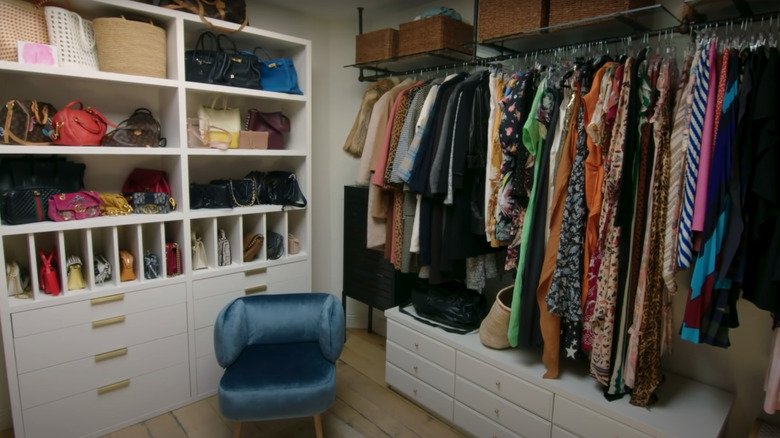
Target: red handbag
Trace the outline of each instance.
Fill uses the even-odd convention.
[[[290,119],[281,112],[273,112],[267,113],[261,112],[255,109],[248,110],[247,130],[259,132],[268,132],[269,136],[268,143],[268,149],[285,149],[285,135],[291,131]]]
[[[165,250],[166,272],[168,277],[170,277],[182,274],[182,262],[181,253],[179,247],[177,243],[165,243]]]
[[[53,264],[56,263],[55,250],[53,250],[47,257],[43,251],[39,250],[39,254],[41,258],[41,263],[39,279],[41,289],[47,294],[55,296],[60,295],[60,288],[57,271]]]
[[[84,108],[82,101],[71,101],[62,109],[53,115],[52,122],[54,130],[51,137],[55,145],[86,146],[97,146],[101,145],[101,141],[106,132],[109,125],[116,128],[116,125],[110,122],[98,111],[91,107]],[[78,109],[72,107],[78,104]]]
[[[153,169],[135,168],[126,179],[122,188],[122,193],[135,193],[139,192],[158,193],[165,193],[171,196],[171,190],[164,171]]]

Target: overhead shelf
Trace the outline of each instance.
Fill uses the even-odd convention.
[[[685,0],[685,4],[694,9],[708,21],[715,21],[733,19],[737,20],[739,19],[770,14],[780,11],[780,2],[777,0]]]
[[[432,68],[461,63],[467,63],[473,60],[473,55],[446,48],[433,51],[396,57],[382,60],[345,66],[364,69],[373,71],[382,76],[386,75],[401,74],[407,72],[418,70],[429,70]]]

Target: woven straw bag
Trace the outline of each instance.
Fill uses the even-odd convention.
[[[513,284],[502,289],[497,293],[496,298],[488,314],[481,323],[479,330],[480,341],[487,347],[495,349],[505,349],[510,347],[507,334],[508,330],[514,286]]]
[[[166,69],[167,60],[166,47],[166,31],[150,22],[128,20],[123,16],[116,18],[95,18],[94,23],[94,29],[99,67],[102,71],[161,78],[167,78]]]
[[[44,10],[50,43],[57,47],[59,53],[58,57],[60,66],[77,68],[87,70],[98,70],[98,63],[93,25],[92,21],[83,19],[79,14],[58,7],[46,6]]]
[[[0,23],[5,23],[0,29],[0,60],[9,61],[18,61],[17,42],[22,41],[49,44],[48,32],[43,10],[30,3],[20,0],[0,0]]]

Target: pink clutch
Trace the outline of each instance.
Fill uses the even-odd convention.
[[[54,221],[67,221],[85,219],[100,216],[100,207],[102,200],[97,192],[93,191],[80,191],[78,192],[57,194],[50,197],[48,201],[48,218]]]

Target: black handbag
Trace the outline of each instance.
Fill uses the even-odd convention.
[[[438,327],[450,332],[463,334],[478,329],[488,310],[484,295],[472,289],[468,289],[462,281],[453,280],[432,286],[427,279],[418,278],[413,285],[411,293],[411,302],[417,315],[428,319],[415,318],[422,322]],[[414,317],[402,307],[398,310]],[[443,326],[434,323],[444,324]]]
[[[284,245],[283,236],[279,234],[269,230],[266,240],[267,259],[272,260],[276,260],[280,258],[284,255]]]
[[[217,180],[211,181],[211,184],[224,185],[226,186],[229,194],[232,207],[246,207],[254,205],[256,202],[257,196],[255,184],[254,180],[250,178],[245,178],[243,179]]]
[[[8,224],[24,224],[49,220],[48,215],[48,203],[49,198],[62,192],[59,188],[49,187],[39,187],[35,188],[22,188],[3,191],[0,197],[2,221]]]
[[[213,32],[205,31],[199,36],[194,49],[185,51],[185,79],[192,82],[211,83],[220,83],[224,75],[225,69],[228,65],[227,59],[227,54],[219,48],[217,37]]]
[[[143,258],[144,274],[144,279],[154,279],[158,278],[160,274],[160,270],[159,259],[157,255],[147,251]]]
[[[205,184],[191,183],[189,189],[190,209],[211,208],[232,208],[232,201],[230,197],[229,187],[226,183],[222,184]]]
[[[64,156],[21,155],[0,158],[0,191],[29,187],[33,188],[40,187],[55,187],[67,193],[82,191],[84,187],[84,175],[86,167],[85,163],[78,163],[67,160]]]
[[[259,183],[257,191],[260,204],[287,205],[298,207],[306,207],[307,201],[301,190],[294,173],[286,171],[271,171],[263,174],[261,183]]]
[[[132,192],[130,193],[123,193],[129,204],[133,209],[133,212],[137,214],[165,214],[169,213],[175,209],[175,204],[172,197],[166,193],[160,192]]]
[[[222,75],[218,82],[231,86],[254,89],[261,89],[261,67],[259,59],[252,53],[240,52],[238,51],[234,40],[225,34],[220,34],[217,38],[217,45],[219,50],[227,55],[224,58],[226,65],[221,69]],[[227,40],[231,45],[223,48],[221,40]]]
[[[101,146],[153,147],[163,147],[167,145],[167,140],[161,136],[161,125],[155,118],[150,110],[146,108],[139,108],[134,111],[130,117],[119,124],[116,129],[106,134],[101,141]]]

